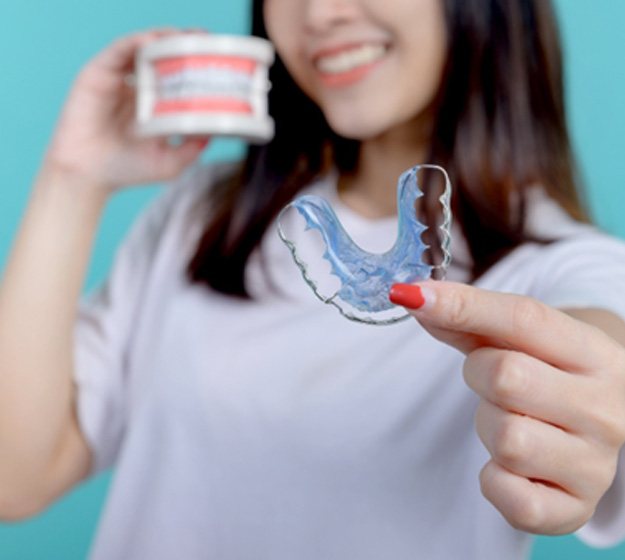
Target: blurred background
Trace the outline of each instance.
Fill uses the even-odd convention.
[[[119,35],[155,26],[203,27],[220,33],[247,33],[249,0],[209,1],[179,0],[175,2],[67,0],[21,0],[15,3],[4,0],[0,6],[0,66],[2,89],[0,96],[0,271],[3,269],[29,195],[30,186],[72,80],[84,62]],[[625,126],[625,62],[625,34],[622,30],[625,13],[624,0],[557,0],[567,64],[567,78],[570,121],[593,216],[605,230],[625,239],[625,142],[621,139]],[[84,484],[40,516],[23,523],[0,525],[0,560],[78,560],[86,557],[111,474],[105,474]],[[84,289],[89,291],[105,277],[117,245],[142,207],[160,191],[160,185],[123,190],[110,201],[102,221]],[[589,549],[571,536],[554,538],[541,537],[536,540],[532,560],[624,560],[625,544],[608,550]],[[202,157],[207,160],[239,158],[244,146],[233,140],[219,140]]]

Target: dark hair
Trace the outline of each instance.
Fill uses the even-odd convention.
[[[473,281],[517,246],[533,238],[524,230],[527,189],[540,184],[574,219],[587,220],[576,187],[576,174],[567,128],[564,100],[562,58],[555,16],[550,0],[444,0],[448,40],[448,51],[439,91],[433,105],[434,125],[428,162],[446,167],[454,188],[452,205],[455,221],[460,225],[468,243],[472,262],[468,263]],[[276,123],[276,137],[267,145],[250,147],[239,173],[222,181],[210,191],[210,217],[186,272],[190,281],[204,283],[222,293],[247,296],[243,271],[250,255],[283,205],[331,164],[346,173],[356,167],[360,142],[341,138],[331,130],[319,108],[296,86],[279,57],[269,73],[273,85],[269,97],[269,109]],[[435,232],[438,204],[433,196],[425,197],[420,211],[423,221]],[[253,35],[266,37],[262,0],[253,0]]]

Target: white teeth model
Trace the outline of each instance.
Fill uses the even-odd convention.
[[[251,95],[253,87],[253,76],[229,69],[216,67],[207,67],[205,68],[185,69],[178,72],[160,77],[157,84],[158,98],[163,99],[176,99],[191,98],[199,96],[230,96],[247,99]]]
[[[336,74],[346,72],[367,64],[377,61],[385,55],[387,49],[382,45],[373,45],[369,44],[358,48],[347,50],[335,55],[321,57],[317,62],[317,66],[319,70],[325,73]]]

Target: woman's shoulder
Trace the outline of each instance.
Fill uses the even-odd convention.
[[[529,295],[556,307],[599,307],[618,310],[621,314],[625,314],[625,307],[621,304],[623,288],[625,284],[625,240],[601,230],[598,226],[573,219],[553,200],[544,198],[535,203],[528,214],[528,232],[538,239],[519,246],[496,264],[475,283],[480,287]]]
[[[548,196],[542,191],[536,189],[530,196],[528,208],[526,227],[529,234],[545,242],[536,246],[536,252],[542,259],[556,259],[566,255],[567,259],[575,257],[575,261],[603,259],[613,257],[618,258],[620,264],[625,265],[625,241],[614,235],[601,229],[598,225],[577,220],[572,217],[553,199]]]
[[[556,268],[578,271],[582,268],[592,266],[607,266],[625,270],[625,240],[607,232],[593,225],[580,223],[570,228],[566,235],[548,238],[541,238],[522,244],[501,259],[489,269],[495,272],[503,271],[530,272],[537,269],[550,270]]]

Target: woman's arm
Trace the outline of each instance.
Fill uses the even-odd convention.
[[[73,330],[77,303],[88,262],[96,229],[106,201],[105,190],[89,187],[49,168],[43,170],[35,186],[0,287],[0,458],[0,518],[16,519],[31,515],[86,475],[89,464],[89,451],[80,433],[73,411]]]
[[[76,419],[76,399],[74,382],[74,332],[78,301],[98,222],[107,200],[115,192],[127,186],[162,181],[176,177],[197,158],[208,140],[194,137],[173,148],[162,138],[140,138],[134,132],[134,92],[124,79],[133,69],[136,51],[150,41],[178,32],[170,28],[133,34],[118,40],[101,51],[81,70],[71,90],[48,148],[0,288],[0,518],[17,519],[36,513],[87,474],[91,458]]]

